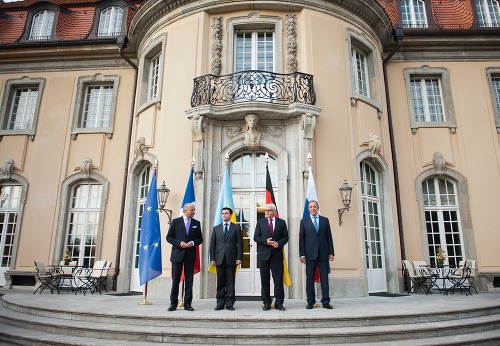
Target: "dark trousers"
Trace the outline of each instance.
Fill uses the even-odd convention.
[[[235,301],[235,275],[236,265],[231,265],[227,264],[225,257],[222,264],[216,266],[217,272],[217,294],[216,292],[217,305],[233,306]]]
[[[308,304],[313,304],[316,302],[315,298],[314,279],[316,267],[317,265],[319,271],[322,296],[321,303],[324,304],[329,304],[330,302],[329,292],[328,271],[328,265],[329,267],[328,259],[321,259],[318,254],[318,258],[315,260],[306,260],[306,288],[307,300]]]
[[[282,305],[284,301],[283,271],[283,260],[275,260],[269,259],[267,260],[260,260],[259,262],[261,282],[261,298],[264,304],[271,304],[272,301],[270,295],[270,271],[271,271],[274,283],[274,289],[275,305]]]
[[[187,307],[191,306],[193,296],[192,291],[194,271],[194,262],[185,261],[183,262],[172,262],[172,286],[170,298],[171,305],[176,306],[178,305],[179,284],[182,272],[184,266],[185,284],[184,306]]]

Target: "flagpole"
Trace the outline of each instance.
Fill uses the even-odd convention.
[[[147,300],[147,294],[148,282],[146,282],[144,288],[143,294],[144,298],[143,301],[142,301],[137,304],[142,305],[152,305],[152,302]]]

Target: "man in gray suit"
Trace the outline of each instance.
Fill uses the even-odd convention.
[[[334,248],[330,225],[328,218],[319,215],[319,206],[317,201],[311,200],[308,205],[310,216],[302,219],[300,223],[299,240],[299,247],[300,261],[306,264],[306,279],[307,309],[313,309],[315,302],[314,278],[316,267],[319,269],[322,297],[321,301],[323,308],[330,309],[334,308],[330,305],[328,274],[329,272],[329,265],[328,260],[333,262],[334,256]]]
[[[217,304],[214,310],[222,310],[225,305],[228,310],[234,310],[235,296],[235,276],[236,266],[241,264],[243,257],[243,239],[240,226],[230,222],[233,211],[230,208],[226,207],[221,210],[223,222],[213,228],[209,250],[211,263],[212,265],[216,265],[217,273],[217,295],[216,293]]]

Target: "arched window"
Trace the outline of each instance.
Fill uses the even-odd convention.
[[[3,280],[3,273],[9,269],[11,263],[15,232],[18,219],[22,187],[23,186],[13,183],[5,183],[0,186],[0,273],[1,277],[0,284]]]
[[[476,0],[475,2],[478,16],[479,20],[479,25],[483,27],[495,27],[500,26],[500,2],[497,0]]]
[[[445,264],[452,266],[458,266],[460,260],[462,260],[464,252],[460,218],[459,204],[456,185],[452,180],[442,177],[430,177],[422,182],[423,201],[427,234],[430,262],[433,266],[437,265],[436,255],[439,246],[445,251],[446,257]]]
[[[141,223],[144,207],[148,193],[152,175],[151,168],[151,164],[144,167],[139,175],[139,181],[137,195],[137,201],[135,223],[135,235],[134,240],[135,240],[133,265],[131,278],[130,289],[132,291],[139,291],[141,290],[139,278],[139,255]]]
[[[92,267],[96,256],[96,249],[99,232],[100,222],[102,191],[102,185],[97,183],[83,182],[76,185],[72,188],[68,213],[67,235],[63,255],[68,248],[73,260],[78,260],[78,265],[88,266]]]
[[[416,28],[422,28],[427,27],[427,21],[426,17],[425,4],[423,0],[401,0],[401,6],[402,22],[405,27]]]
[[[98,36],[115,36],[122,33],[123,19],[123,9],[115,6],[111,6],[101,11],[99,21]]]
[[[52,38],[53,32],[53,28],[55,13],[47,10],[43,10],[35,14],[33,18],[29,38],[31,40],[44,40]]]

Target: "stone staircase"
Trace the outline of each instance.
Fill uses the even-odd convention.
[[[150,345],[157,343],[182,344],[252,344],[348,344],[355,343],[384,345],[500,345],[500,299],[488,299],[487,304],[481,300],[467,301],[465,297],[438,297],[431,312],[424,305],[429,304],[419,296],[416,302],[413,297],[387,298],[383,301],[366,300],[366,304],[373,304],[372,308],[352,303],[340,304],[333,300],[334,306],[340,306],[330,312],[324,309],[305,310],[303,300],[287,300],[287,312],[272,311],[263,312],[257,302],[237,302],[237,312],[213,311],[213,300],[192,304],[198,309],[193,313],[184,311],[166,312],[166,304],[149,309],[136,308],[137,302],[131,303],[120,298],[87,298],[71,295],[46,295],[48,304],[42,304],[40,295],[4,295],[0,309],[0,341],[23,345]],[[81,307],[65,308],[72,300],[78,301]],[[467,306],[460,306],[463,301],[467,302]],[[418,299],[423,300],[420,305]]]

